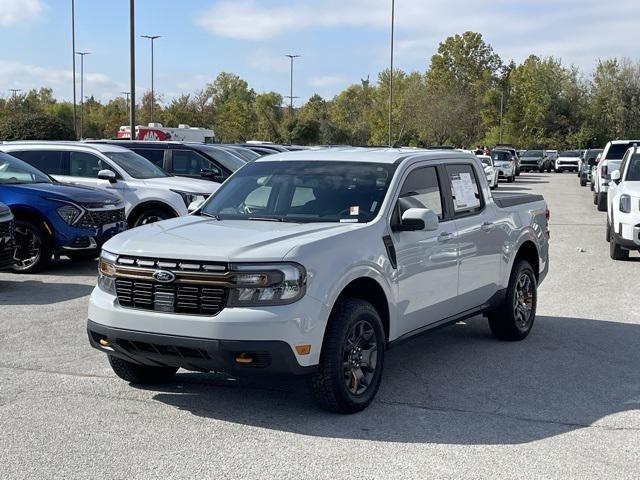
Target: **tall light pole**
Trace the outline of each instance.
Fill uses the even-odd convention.
[[[393,96],[393,71],[394,49],[394,32],[395,10],[395,0],[392,0],[391,5],[391,27],[390,50],[390,68],[389,91],[389,101],[388,124],[388,140],[389,146],[393,146],[392,139],[392,118]]]
[[[293,67],[294,59],[297,58],[301,57],[301,55],[295,54],[296,55],[288,54],[284,56],[291,58],[290,59],[290,95],[289,97],[290,101],[290,105],[289,107],[291,115],[293,112],[293,102],[294,98],[298,98],[293,96]]]
[[[75,138],[78,139],[77,122],[77,109],[76,105],[77,101],[76,96],[76,62],[75,39],[75,0],[71,0],[71,16],[72,54],[72,60],[73,92],[73,126]]]
[[[129,0],[130,14],[130,30],[129,34],[130,40],[130,98],[131,96],[130,105],[130,139],[135,140],[135,124],[136,126],[135,117],[135,6],[134,8],[135,0]]]
[[[83,69],[84,63],[84,56],[88,55],[92,52],[83,51],[85,52],[76,52],[76,55],[80,56],[81,61],[80,66],[81,85],[80,90],[80,101],[81,99],[80,108],[80,117],[81,115],[79,134],[79,138],[82,139],[83,137],[84,111],[83,113],[84,97],[83,91],[84,81]]]
[[[500,144],[502,144],[503,138],[503,115],[504,95],[504,90],[501,91],[500,113],[500,123],[499,138]]]
[[[149,39],[151,42],[151,102],[150,117],[150,121],[153,122],[153,115],[155,99],[154,94],[154,40],[162,37],[158,35],[143,35],[140,37]]]

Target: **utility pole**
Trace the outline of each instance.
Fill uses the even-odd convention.
[[[388,140],[389,146],[393,146],[392,139],[392,118],[393,96],[393,71],[394,49],[394,32],[395,10],[395,0],[392,0],[391,5],[391,28],[390,51],[390,68],[389,91],[389,101],[388,124]]]
[[[302,55],[294,54],[296,55],[288,54],[284,56],[286,56],[290,58],[290,96],[288,97],[290,100],[290,104],[289,109],[291,115],[293,112],[293,102],[294,98],[299,98],[293,96],[293,70],[294,58],[298,58]]]
[[[84,57],[85,56],[90,54],[90,52],[76,52],[76,55],[79,55],[81,59],[80,73],[81,79],[80,95],[81,99],[80,110],[81,117],[79,135],[79,139],[83,139],[83,135],[84,113],[83,111],[84,99],[83,87],[84,83],[84,77],[83,73]]]
[[[71,16],[72,54],[72,72],[73,80],[72,78],[73,88],[73,126],[75,138],[78,139],[77,123],[76,90],[76,62],[75,39],[75,0],[71,0]]]
[[[155,99],[154,94],[154,40],[162,37],[158,35],[143,35],[140,37],[149,39],[151,42],[151,102],[150,117],[150,121],[153,122],[153,116]]]
[[[123,91],[119,94],[125,95],[126,101],[126,105],[127,111],[129,108],[129,98],[130,92],[126,91],[127,92]]]
[[[130,82],[130,135],[130,139],[134,140],[136,135],[135,102],[135,5],[135,0],[129,0],[130,14]]]
[[[12,92],[12,99],[15,101],[17,94],[17,93],[22,91],[22,89],[18,89],[14,88],[13,89],[9,89],[10,92]]]
[[[502,90],[501,93],[500,114],[500,123],[499,138],[500,144],[502,144],[503,138],[503,115],[504,95],[504,90]]]

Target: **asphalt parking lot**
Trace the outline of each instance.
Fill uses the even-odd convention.
[[[0,273],[0,478],[462,478],[640,478],[640,310],[637,299],[640,258],[635,252],[627,263],[610,261],[604,230],[605,216],[594,209],[589,188],[580,188],[575,174],[522,174],[515,184],[500,184],[499,191],[543,193],[551,208],[551,271],[539,291],[538,316],[532,334],[522,343],[505,343],[494,340],[481,316],[419,338],[389,352],[380,393],[370,408],[353,416],[339,416],[319,411],[306,391],[304,381],[270,383],[235,381],[217,375],[180,372],[173,384],[137,389],[114,377],[103,354],[89,348],[85,330],[87,298],[95,281],[95,264],[80,266],[58,261],[47,274],[23,276]]]

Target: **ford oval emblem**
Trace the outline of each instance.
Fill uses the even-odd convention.
[[[170,283],[174,281],[175,280],[175,276],[172,272],[164,270],[156,270],[153,274],[153,278],[157,281],[161,283]]]

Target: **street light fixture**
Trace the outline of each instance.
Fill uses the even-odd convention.
[[[81,61],[80,72],[81,79],[80,98],[81,102],[80,109],[81,119],[80,123],[79,138],[82,139],[83,137],[84,113],[83,111],[84,101],[84,95],[83,91],[84,81],[84,77],[83,72],[84,68],[84,56],[91,54],[91,52],[83,51],[85,52],[74,52],[80,57]]]
[[[140,37],[149,39],[151,42],[151,102],[150,117],[150,121],[153,122],[153,115],[155,99],[154,94],[154,40],[162,37],[158,35],[143,35]]]
[[[290,59],[290,94],[288,97],[290,100],[290,104],[289,109],[291,115],[293,112],[293,102],[294,98],[299,98],[293,96],[293,67],[294,59],[302,56],[298,54],[288,54],[284,56],[291,58]]]

